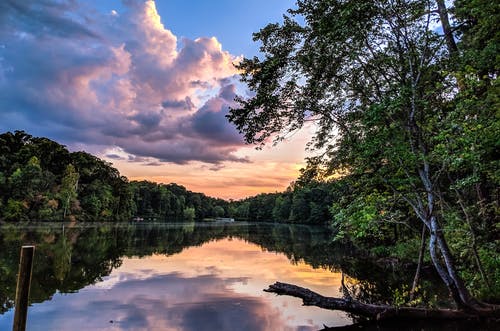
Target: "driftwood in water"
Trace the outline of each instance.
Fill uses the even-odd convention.
[[[315,306],[326,309],[343,311],[374,320],[407,319],[429,319],[446,320],[469,319],[476,319],[484,317],[500,318],[500,310],[496,309],[489,309],[469,311],[445,309],[430,309],[411,307],[398,307],[387,305],[366,304],[349,298],[343,299],[323,296],[306,288],[290,284],[277,282],[263,291],[282,295],[286,295],[301,298],[305,306]]]

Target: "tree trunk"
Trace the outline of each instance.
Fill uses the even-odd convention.
[[[449,52],[451,56],[458,54],[458,48],[454,39],[451,27],[449,20],[447,9],[444,0],[436,0],[438,8],[438,12],[440,17],[442,27],[446,42],[447,47]]]
[[[462,307],[460,297],[457,290],[448,274],[446,270],[442,265],[440,259],[438,255],[437,244],[437,239],[436,232],[431,229],[430,233],[429,246],[429,251],[431,259],[436,270],[438,274],[445,284],[458,307]]]
[[[407,307],[399,307],[384,305],[367,304],[351,299],[342,299],[323,296],[306,288],[290,284],[277,282],[263,291],[282,295],[286,295],[296,297],[302,299],[305,306],[315,306],[326,309],[333,310],[339,310],[368,318],[372,320],[393,320],[426,319],[447,320],[497,318],[500,318],[500,310],[498,307],[486,309],[474,310],[427,309],[423,308]]]
[[[441,228],[434,213],[436,199],[431,174],[431,168],[427,160],[424,157],[422,168],[418,170],[419,176],[425,189],[427,197],[426,201],[421,200],[413,207],[416,213],[428,229],[430,233],[429,248],[431,259],[438,273],[450,292],[458,308],[463,309],[474,309],[479,306],[479,302],[472,297],[467,289],[458,273],[450,250],[449,249]],[[414,122],[413,128],[417,133],[419,128]],[[422,152],[425,156],[425,148],[422,147]]]
[[[443,259],[444,264],[446,268],[447,274],[453,285],[453,289],[458,295],[459,298],[454,298],[459,308],[473,308],[477,305],[477,301],[473,299],[469,292],[465,286],[461,278],[458,274],[452,255],[449,249],[441,229],[439,225],[435,216],[431,216],[430,220],[431,228],[431,232],[436,238],[436,242],[440,252]]]
[[[410,291],[410,300],[414,300],[415,293],[420,279],[420,275],[422,267],[425,250],[426,229],[426,225],[424,224],[423,223],[421,238],[421,243],[420,247],[419,252],[418,262],[416,271],[411,290]]]

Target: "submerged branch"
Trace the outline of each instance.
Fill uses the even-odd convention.
[[[408,319],[426,319],[447,320],[470,319],[477,319],[487,317],[496,318],[500,318],[500,309],[496,307],[492,309],[486,309],[470,311],[446,309],[431,309],[411,307],[398,307],[387,305],[366,304],[349,298],[343,299],[323,296],[306,288],[290,284],[277,282],[263,291],[282,295],[286,295],[296,297],[302,299],[305,306],[315,306],[326,309],[333,310],[339,310],[378,321],[385,320]]]

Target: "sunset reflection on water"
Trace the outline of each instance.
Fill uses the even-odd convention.
[[[123,264],[100,282],[82,289],[77,293],[68,295],[58,293],[49,301],[30,307],[28,330],[265,330],[319,330],[325,325],[331,326],[350,324],[352,320],[343,313],[323,310],[315,307],[304,307],[299,299],[279,296],[261,291],[276,281],[288,282],[307,287],[325,295],[340,296],[340,274],[321,268],[315,269],[303,262],[293,263],[283,254],[265,251],[259,246],[240,239],[228,238],[209,242],[197,247],[190,247],[177,254],[169,256],[159,254],[141,258],[137,257],[123,258]]]

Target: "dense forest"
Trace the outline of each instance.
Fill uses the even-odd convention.
[[[91,221],[127,221],[138,217],[145,220],[161,222],[184,220],[200,220],[221,217],[230,217],[242,220],[320,224],[328,224],[331,219],[330,209],[335,195],[333,187],[336,183],[308,179],[303,176],[282,193],[260,194],[256,196],[238,201],[230,201],[209,197],[202,193],[191,192],[184,187],[176,184],[161,184],[145,181],[129,181],[110,164],[86,152],[70,152],[62,145],[47,138],[34,137],[23,131],[0,133],[0,220],[17,222],[22,221],[55,221],[68,220]]]
[[[273,193],[263,193],[259,195],[236,201],[232,201],[229,206],[229,214],[233,217],[239,220],[247,220],[256,221],[310,224],[329,224],[331,218],[330,207],[333,203],[334,195],[333,183],[314,181],[300,187],[295,181],[289,186],[285,192]]]
[[[86,152],[70,152],[62,145],[47,138],[34,137],[22,131],[4,133],[0,135],[0,219],[6,221],[59,221],[63,220],[96,221],[123,221],[138,217],[148,220],[162,222],[185,220],[201,220],[209,218],[230,217],[242,220],[311,224],[328,224],[332,218],[331,209],[333,202],[338,200],[337,181],[328,182],[305,177],[312,175],[305,173],[284,192],[263,194],[237,201],[227,201],[206,196],[202,193],[194,193],[177,184],[159,184],[146,181],[129,181],[110,164]]]
[[[239,63],[242,80],[252,91],[251,97],[237,99],[239,106],[232,109],[228,116],[249,143],[264,144],[272,140],[278,142],[307,124],[318,129],[310,147],[319,156],[310,158],[302,177],[312,182],[337,177],[332,183],[333,204],[329,205],[330,221],[338,230],[338,236],[347,236],[359,242],[382,242],[385,246],[413,241],[421,246],[410,255],[421,264],[426,254],[459,308],[477,313],[498,314],[500,309],[480,301],[476,297],[500,298],[499,201],[500,94],[499,90],[500,52],[500,7],[496,1],[440,0],[369,1],[331,0],[301,0],[285,15],[282,23],[270,23],[254,35],[254,40],[260,43],[261,57],[248,58]],[[280,294],[297,295],[296,287],[278,286],[270,290]],[[284,194],[276,205],[291,203]],[[292,207],[288,218],[295,219]],[[414,284],[418,283],[418,267]],[[271,198],[261,195],[260,200]]]
[[[86,152],[70,152],[62,145],[49,139],[34,137],[23,131],[0,133],[0,220],[17,222],[22,221],[54,221],[69,220],[92,221],[117,221],[130,220],[134,217],[155,221],[204,219],[210,217],[221,217],[226,215],[228,202],[223,200],[209,197],[201,193],[194,193],[179,185],[173,184],[160,184],[144,181],[134,181],[130,182],[108,163]]]

